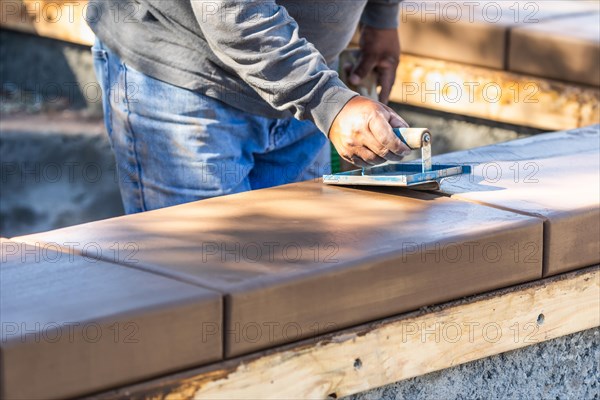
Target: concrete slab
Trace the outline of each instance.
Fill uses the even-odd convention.
[[[509,70],[538,76],[596,86],[600,86],[600,13],[589,13],[584,15],[527,25],[511,30],[510,37]]]
[[[498,69],[505,69],[508,47],[508,34],[510,29],[517,26],[534,26],[543,21],[547,21],[567,15],[583,14],[598,9],[598,3],[594,1],[513,1],[509,2],[499,1],[458,2],[449,0],[423,0],[421,1],[406,1],[402,3],[399,29],[403,52],[426,57],[436,58],[468,64]]]
[[[225,296],[226,357],[231,357],[457,298],[541,277],[542,220],[440,196],[400,190],[377,191],[326,186],[319,182],[305,182],[229,196],[67,228],[21,238],[31,242],[58,242],[83,251],[89,242],[97,244],[102,251],[88,251],[95,256],[108,259],[116,245],[135,243],[136,251],[132,256],[122,250],[119,262],[224,292]]]
[[[441,191],[456,199],[467,200],[544,218],[544,276],[600,263],[600,124],[591,127],[568,131],[534,136],[524,139],[434,157],[434,163],[459,162],[473,164],[473,175],[449,179],[442,182]]]
[[[219,360],[222,356],[222,338],[220,331],[222,316],[221,294],[213,291],[123,266],[56,251],[56,246],[35,246],[13,241],[0,240],[0,319],[1,323],[0,364],[0,397],[8,399],[32,399],[69,398],[134,382],[155,376]]]

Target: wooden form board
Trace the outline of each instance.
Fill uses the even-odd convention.
[[[56,246],[37,246],[1,239],[0,247],[0,397],[8,399],[41,399],[74,397],[221,360],[222,356],[222,336],[217,333],[222,320],[222,296],[217,292],[114,264],[59,251]]]
[[[568,83],[522,74],[403,54],[396,76],[396,82],[389,99],[395,102],[452,113],[518,125],[550,130],[572,129],[600,123],[600,88]]]
[[[0,27],[79,44],[92,46],[95,36],[87,24],[86,19],[88,4],[88,0],[73,1],[63,0],[0,0],[1,9],[0,16]]]
[[[597,266],[445,305],[421,312],[403,315],[316,338],[297,344],[221,363],[207,368],[195,370],[96,395],[94,399],[116,399],[125,397],[133,399],[258,399],[338,398],[395,382],[549,340],[600,325],[600,274]]]
[[[550,275],[600,263],[600,124],[589,127],[571,131],[532,136],[527,138],[434,157],[434,163],[464,163],[472,165],[472,174],[443,180],[440,191],[454,198],[478,203],[544,218],[544,275]]]
[[[114,256],[114,245],[122,247],[118,263],[175,278],[223,293],[225,304],[225,357],[233,357],[434,304],[539,278],[542,270],[542,221],[536,218],[434,195],[402,190],[362,190],[324,185],[320,182],[305,182],[228,196],[27,236],[19,239],[32,243],[70,243],[73,250],[84,251],[89,242],[102,249],[89,255],[107,260]]]

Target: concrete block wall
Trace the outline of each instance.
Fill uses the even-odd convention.
[[[600,345],[600,329],[591,329],[585,331],[555,339],[534,346],[523,348],[396,383],[345,398],[347,400],[421,400],[444,399],[486,399],[493,400],[516,399],[568,399],[589,400],[598,399],[600,391],[599,375]]]

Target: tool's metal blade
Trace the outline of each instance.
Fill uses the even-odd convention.
[[[439,190],[440,188],[440,182],[438,181],[431,181],[427,182],[424,182],[415,184],[408,186],[410,189],[417,190],[429,191],[430,190]]]
[[[433,165],[431,171],[423,172],[421,164],[400,163],[398,164],[389,164],[365,169],[364,174],[362,170],[356,170],[323,176],[323,182],[327,184],[338,185],[392,186],[406,186],[411,187],[424,184],[432,185],[432,183],[446,177],[468,173],[470,172],[470,166],[454,165]]]

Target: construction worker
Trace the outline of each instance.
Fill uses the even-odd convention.
[[[278,1],[126,0],[92,0],[87,8],[87,20],[98,39],[92,50],[97,77],[102,88],[105,123],[116,158],[120,187],[126,213],[134,213],[216,196],[314,178],[329,171],[329,139],[343,158],[359,166],[369,166],[400,158],[410,150],[393,134],[392,127],[408,126],[393,110],[386,106],[399,60],[399,41],[397,32],[399,0],[282,0]],[[336,72],[339,53],[348,45],[359,22],[361,26],[360,58],[349,79],[356,85],[371,71],[377,71],[380,88],[379,102],[362,97],[344,85]]]

